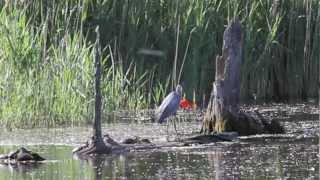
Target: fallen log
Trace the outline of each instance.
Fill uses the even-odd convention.
[[[143,138],[136,136],[133,138],[128,138],[119,143],[114,140],[107,134],[103,136],[103,140],[105,144],[109,144],[111,148],[110,154],[116,154],[128,152],[152,150],[168,148],[178,148],[192,145],[207,144],[219,142],[232,141],[238,138],[238,133],[234,132],[227,132],[229,133],[224,133],[205,135],[198,135],[186,137],[176,140],[169,142],[163,142],[155,144],[148,139],[147,138]],[[73,150],[73,154],[78,158],[83,159],[90,159],[92,154],[88,154],[78,153],[90,147],[91,142],[87,142],[81,146],[77,147]],[[101,153],[95,153],[97,155]]]

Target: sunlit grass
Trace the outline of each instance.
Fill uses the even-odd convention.
[[[102,88],[104,113],[120,109],[137,109],[152,108],[160,103],[164,96],[178,83],[182,84],[187,97],[201,103],[203,95],[209,98],[215,69],[214,57],[221,53],[223,31],[228,23],[233,17],[238,16],[244,30],[244,53],[242,69],[241,97],[245,99],[282,100],[316,97],[318,89],[320,58],[320,3],[316,0],[305,1],[293,0],[284,1],[206,0],[188,0],[184,1],[172,0],[150,1],[136,0],[128,1],[124,0],[94,1],[81,0],[51,1],[42,0],[26,1],[13,0],[0,3],[2,8],[0,16],[0,97],[0,124],[4,126],[51,126],[63,124],[77,125],[83,123],[91,122],[93,115],[93,72],[92,43],[95,38],[92,31],[98,24],[101,31],[103,51],[103,67]],[[157,52],[147,54],[138,52]]]

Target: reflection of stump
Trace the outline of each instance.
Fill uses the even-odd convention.
[[[241,26],[239,21],[236,17],[228,26],[223,35],[223,43],[222,56],[216,56],[216,69],[215,80],[206,113],[204,119],[201,131],[203,133],[234,131],[238,132],[241,135],[245,135],[263,133],[279,133],[283,132],[283,128],[275,121],[267,122],[257,111],[256,114],[250,114],[239,111],[240,83],[240,69],[242,57],[242,52],[243,38]]]

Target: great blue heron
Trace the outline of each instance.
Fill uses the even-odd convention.
[[[171,92],[168,96],[165,97],[160,106],[156,109],[155,114],[155,118],[158,123],[162,123],[166,121],[166,117],[167,118],[171,116],[175,116],[177,111],[179,107],[180,102],[182,93],[182,87],[181,85],[177,85],[176,90]],[[174,120],[174,127],[177,134],[177,132],[175,122]]]

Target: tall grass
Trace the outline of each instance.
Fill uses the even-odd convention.
[[[200,103],[202,97],[210,93],[215,69],[214,59],[217,54],[221,54],[222,35],[226,25],[235,15],[240,18],[244,31],[244,53],[242,69],[241,98],[248,99],[255,97],[265,100],[282,100],[310,98],[318,97],[317,91],[319,79],[320,45],[320,2],[316,0],[303,1],[297,0],[271,0],[267,1],[255,0],[250,1],[242,0],[187,0],[183,1],[161,0],[119,0],[97,1],[80,0],[50,1],[44,0],[22,1],[14,0],[12,1],[2,1],[0,19],[0,66],[1,70],[0,75],[0,119],[2,125],[15,126],[51,125],[68,123],[75,124],[91,121],[93,109],[93,70],[92,47],[95,37],[93,30],[99,24],[103,51],[103,71],[102,91],[105,103],[103,105],[106,112],[118,109],[133,109],[150,108],[159,103],[166,93],[177,83],[182,84],[189,100],[195,95],[196,101]],[[161,52],[159,53],[138,53],[142,50]]]
[[[249,11],[249,21],[246,31],[246,48],[245,62],[243,68],[242,92],[245,98],[254,93],[259,98],[273,100],[304,99],[310,97],[317,97],[317,81],[319,81],[319,63],[320,59],[319,46],[319,11],[320,5],[319,1],[281,1],[277,0],[275,1],[268,1],[252,4],[251,10],[256,8],[256,11],[263,12],[260,16],[261,20],[258,20],[257,15]]]
[[[78,33],[65,31],[64,36],[57,36],[55,41],[50,40],[50,44],[44,43],[48,33],[46,32],[47,19],[39,28],[31,26],[27,19],[26,10],[20,10],[14,9],[9,13],[3,10],[0,14],[0,40],[3,44],[0,48],[0,74],[1,78],[0,83],[1,91],[0,112],[1,126],[13,127],[52,126],[57,125],[68,124],[77,125],[82,123],[91,122],[93,115],[93,54],[92,43],[88,43],[87,39]],[[116,49],[109,48],[104,50],[106,55],[103,60],[105,66],[102,87],[104,95],[104,107],[106,113],[119,108],[130,109],[147,108],[152,102],[159,103],[160,98],[146,98],[145,93],[150,93],[159,91],[161,86],[149,86],[149,82],[156,81],[152,79],[153,69],[148,70],[141,75],[137,74],[137,66],[133,61],[126,72],[120,63],[116,64],[114,57],[110,57]],[[111,59],[115,63],[111,66],[107,66]]]

